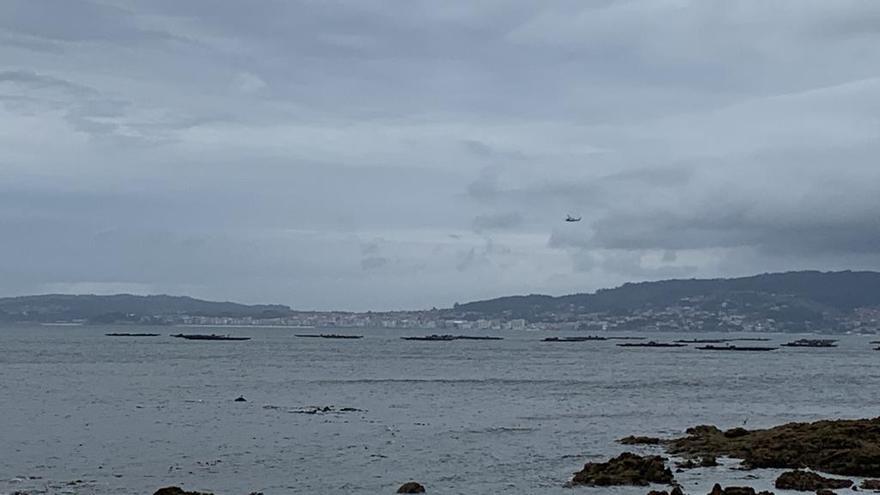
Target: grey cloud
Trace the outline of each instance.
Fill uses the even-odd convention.
[[[59,54],[63,53],[63,48],[62,44],[55,41],[19,35],[11,32],[6,32],[0,31],[0,39],[5,46],[19,48],[30,52]]]
[[[509,212],[505,213],[489,214],[476,216],[473,223],[474,231],[479,232],[494,230],[512,229],[522,225],[524,221],[523,216],[517,212]]]
[[[880,253],[880,221],[875,212],[880,211],[880,202],[870,195],[849,197],[849,205],[837,202],[838,193],[832,190],[814,189],[791,202],[780,205],[772,198],[762,198],[747,190],[727,190],[725,196],[709,197],[702,196],[689,197],[686,189],[679,191],[681,207],[676,209],[659,206],[652,210],[632,211],[609,209],[582,228],[555,229],[550,236],[549,245],[556,248],[573,247],[584,249],[665,250],[724,248],[751,248],[769,252],[806,254],[833,253]],[[856,184],[847,184],[848,189],[858,188]]]
[[[481,159],[486,162],[493,163],[498,167],[508,162],[521,162],[528,159],[525,153],[515,149],[498,149],[482,141],[473,139],[466,139],[463,143],[464,148],[471,154]]]
[[[459,259],[456,265],[456,269],[461,272],[480,264],[485,264],[489,262],[485,254],[478,254],[476,248],[470,248],[470,249],[459,254]]]
[[[469,4],[417,0],[407,3],[268,0],[256,3],[204,0],[44,1],[14,0],[0,3],[0,146],[5,151],[0,166],[0,291],[11,294],[43,288],[128,287],[308,307],[367,309],[438,306],[505,293],[586,291],[630,280],[670,276],[715,276],[781,269],[880,268],[876,114],[880,108],[880,51],[876,50],[878,4],[863,1],[766,3],[759,1],[658,2],[651,0],[536,3],[523,0]],[[584,217],[581,223],[564,223],[566,213]]]
[[[372,255],[376,254],[380,252],[380,248],[378,242],[370,242],[361,245],[361,253],[365,255]]]
[[[22,96],[10,96],[5,99],[8,109],[27,114],[34,114],[45,108],[64,110],[66,121],[75,129],[95,137],[114,136],[118,139],[122,137],[119,133],[123,126],[128,127],[128,141],[134,143],[139,140],[130,131],[141,126],[129,119],[126,113],[132,106],[130,102],[103,95],[97,89],[62,78],[26,70],[8,70],[0,72],[0,84],[5,83],[13,84],[21,87],[23,91]]]
[[[498,167],[485,167],[480,173],[479,177],[467,185],[467,194],[474,199],[483,200],[492,200],[502,192],[498,182],[498,178],[500,173]]]
[[[0,72],[0,83],[4,82],[24,85],[29,88],[38,89],[58,89],[76,95],[80,95],[91,96],[97,94],[96,90],[90,87],[72,82],[65,79],[37,73],[33,71],[25,70],[6,70]]]
[[[466,149],[472,153],[478,156],[483,157],[489,157],[493,155],[493,150],[489,146],[482,142],[477,140],[465,140],[463,143]]]
[[[372,257],[367,257],[361,260],[361,265],[364,270],[372,270],[380,268],[388,264],[390,262],[387,258],[375,256],[370,256]]]
[[[143,41],[153,39],[168,39],[172,37],[167,33],[138,26],[137,18],[131,11],[102,2],[83,0],[51,0],[36,2],[25,0],[10,0],[0,4],[0,28],[11,32],[34,37],[68,42],[97,41],[117,42],[126,41]]]
[[[457,253],[458,260],[456,264],[456,269],[461,272],[479,268],[483,268],[502,265],[498,263],[498,258],[511,254],[510,248],[497,242],[490,238],[485,238],[482,246],[473,246],[466,250]]]
[[[594,212],[606,209],[610,205],[631,200],[641,201],[647,191],[652,195],[673,193],[687,187],[694,176],[693,167],[680,165],[676,166],[637,167],[618,172],[595,174],[592,178],[539,179],[506,187],[502,186],[502,170],[495,167],[483,170],[480,177],[467,186],[468,196],[480,202],[507,206],[527,204],[533,209],[540,209],[554,218],[566,214],[595,216]]]
[[[862,35],[875,36],[880,34],[880,6],[872,2],[859,2],[850,4],[849,8],[829,9],[826,16],[819,20],[814,21],[809,30],[820,34],[837,37],[851,38]]]
[[[639,253],[631,252],[615,252],[606,254],[602,260],[602,268],[606,271],[611,273],[620,274],[632,279],[642,280],[647,279],[681,278],[693,275],[696,271],[696,267],[690,266],[657,266],[651,267],[644,264]]]
[[[667,166],[657,165],[652,168],[642,167],[611,174],[601,178],[599,182],[604,182],[608,183],[617,181],[624,182],[634,182],[654,186],[664,187],[685,185],[694,175],[694,168],[690,166]]]
[[[674,264],[675,260],[662,257],[662,263],[652,264],[646,263],[644,259],[648,252],[632,250],[613,250],[593,251],[576,249],[571,252],[572,265],[575,271],[586,273],[599,273],[610,274],[625,280],[653,280],[667,278],[679,278],[692,276],[699,269],[695,266]]]

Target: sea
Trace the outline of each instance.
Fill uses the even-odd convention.
[[[631,434],[672,437],[697,424],[758,428],[794,421],[880,416],[880,353],[869,343],[878,336],[839,336],[838,348],[782,348],[769,352],[716,352],[685,348],[623,348],[614,340],[564,343],[541,342],[542,337],[563,334],[532,332],[485,332],[504,340],[408,341],[399,337],[430,334],[430,330],[349,329],[114,327],[15,326],[0,327],[0,494],[150,494],[169,484],[218,495],[277,494],[392,494],[405,481],[421,482],[430,494],[647,494],[648,487],[567,488],[563,486],[586,462],[603,461],[622,452],[663,453],[656,447],[621,446],[615,440]],[[735,460],[724,459],[721,466],[675,473],[687,493],[708,493],[714,483],[770,489],[777,471],[740,471]],[[252,337],[247,341],[189,341],[168,336],[182,331]],[[636,332],[612,336],[645,336],[658,341],[726,336],[715,334],[642,334]],[[302,333],[363,334],[363,339],[341,340],[296,337]],[[808,335],[761,334],[772,341],[753,345],[776,345]],[[158,337],[107,337],[108,332],[156,332]]]

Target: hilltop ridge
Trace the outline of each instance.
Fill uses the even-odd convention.
[[[249,305],[231,302],[219,302],[202,300],[186,296],[116,294],[118,295],[82,295],[48,294],[0,298],[0,321],[34,321],[43,322],[66,321],[109,322],[126,321],[146,323],[154,323],[163,317],[178,315],[187,315],[211,317],[252,317],[267,318],[283,316],[291,313],[291,309],[284,305]]]
[[[627,283],[615,288],[599,290],[595,292],[556,296],[541,295],[511,296],[459,304],[445,313],[446,317],[466,320],[485,319],[521,319],[527,322],[581,322],[580,327],[608,329],[608,320],[615,320],[614,329],[630,329],[652,327],[675,330],[729,330],[751,321],[757,331],[771,327],[785,331],[810,331],[831,325],[840,326],[842,320],[850,320],[861,309],[880,307],[880,273],[869,271],[796,271],[780,273],[770,273],[737,278],[695,279],[678,279],[648,282]],[[687,323],[702,322],[698,325],[682,324],[685,319]]]

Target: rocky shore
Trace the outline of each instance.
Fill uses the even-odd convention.
[[[620,444],[660,446],[669,454],[685,460],[676,465],[678,473],[688,469],[717,466],[717,457],[739,459],[744,470],[770,468],[792,470],[782,473],[775,481],[775,488],[782,490],[805,491],[826,494],[842,489],[880,491],[880,480],[867,479],[857,486],[853,480],[827,477],[818,473],[867,478],[880,478],[880,418],[854,420],[829,420],[810,423],[790,423],[768,429],[748,430],[741,428],[722,430],[714,426],[702,425],[688,429],[684,437],[670,439],[642,436],[630,436],[619,440]],[[665,458],[657,455],[643,456],[627,452],[606,462],[588,462],[582,470],[574,474],[568,485],[610,486],[615,485],[644,486],[652,484],[664,484],[673,486],[673,493],[682,493]],[[751,487],[722,487],[716,484],[709,495],[767,495],[771,492],[757,492]],[[653,491],[648,495],[660,495],[667,492]]]
[[[689,457],[706,456],[740,458],[745,469],[769,468],[792,469],[808,468],[817,471],[845,476],[880,477],[880,417],[872,419],[850,420],[829,420],[810,423],[791,423],[764,430],[748,430],[737,428],[723,431],[713,426],[699,426],[686,430],[687,436],[663,442],[669,454]]]

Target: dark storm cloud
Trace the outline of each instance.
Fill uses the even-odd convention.
[[[674,276],[715,276],[781,269],[880,268],[878,137],[880,3],[869,1],[810,2],[714,1],[461,2],[285,1],[12,1],[0,5],[0,229],[0,291],[7,294],[40,291],[158,291],[308,307],[366,309],[437,306],[509,293],[585,291],[634,279]],[[584,217],[580,223],[564,223],[566,213]]]

